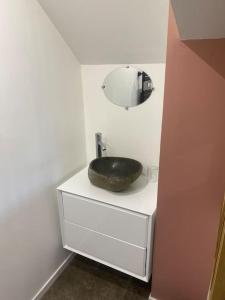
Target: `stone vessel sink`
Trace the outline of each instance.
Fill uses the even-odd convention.
[[[131,183],[132,183],[141,175],[143,167],[141,163],[135,160],[127,158],[117,157],[104,157],[95,159],[90,163],[88,171],[88,175],[90,180],[92,184],[101,188],[115,192],[119,192],[127,189]]]

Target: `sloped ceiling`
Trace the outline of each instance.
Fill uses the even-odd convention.
[[[172,0],[172,3],[175,14],[177,24],[179,29],[180,35],[182,40],[195,39],[206,39],[221,38],[225,38],[225,0]]]
[[[169,0],[38,0],[41,5],[71,48],[81,64],[107,64],[130,63],[161,63],[165,62],[166,52],[168,15]]]

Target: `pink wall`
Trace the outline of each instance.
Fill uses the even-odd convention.
[[[172,11],[170,13],[164,109],[159,184],[159,193],[154,257],[153,284],[152,296],[160,300],[206,300],[212,268],[219,217],[219,212],[225,189],[225,40],[205,40],[184,42],[180,41],[174,17]]]

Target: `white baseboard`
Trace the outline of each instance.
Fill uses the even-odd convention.
[[[40,300],[43,296],[48,290],[55,281],[61,274],[69,264],[71,262],[75,255],[76,254],[72,253],[67,256],[67,257],[62,263],[51,276],[41,288],[32,299],[33,300]]]

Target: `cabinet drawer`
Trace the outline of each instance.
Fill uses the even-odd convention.
[[[147,242],[148,216],[136,213],[123,209],[122,209],[96,201],[65,193],[62,193],[63,199],[64,219],[70,222],[110,236],[144,248],[146,248]]]
[[[90,230],[64,221],[64,246],[68,246],[73,249],[81,252],[85,255],[86,254],[105,262],[105,263],[109,263],[120,268],[136,274],[140,276],[145,276],[145,271],[146,249],[129,244],[121,241]]]

